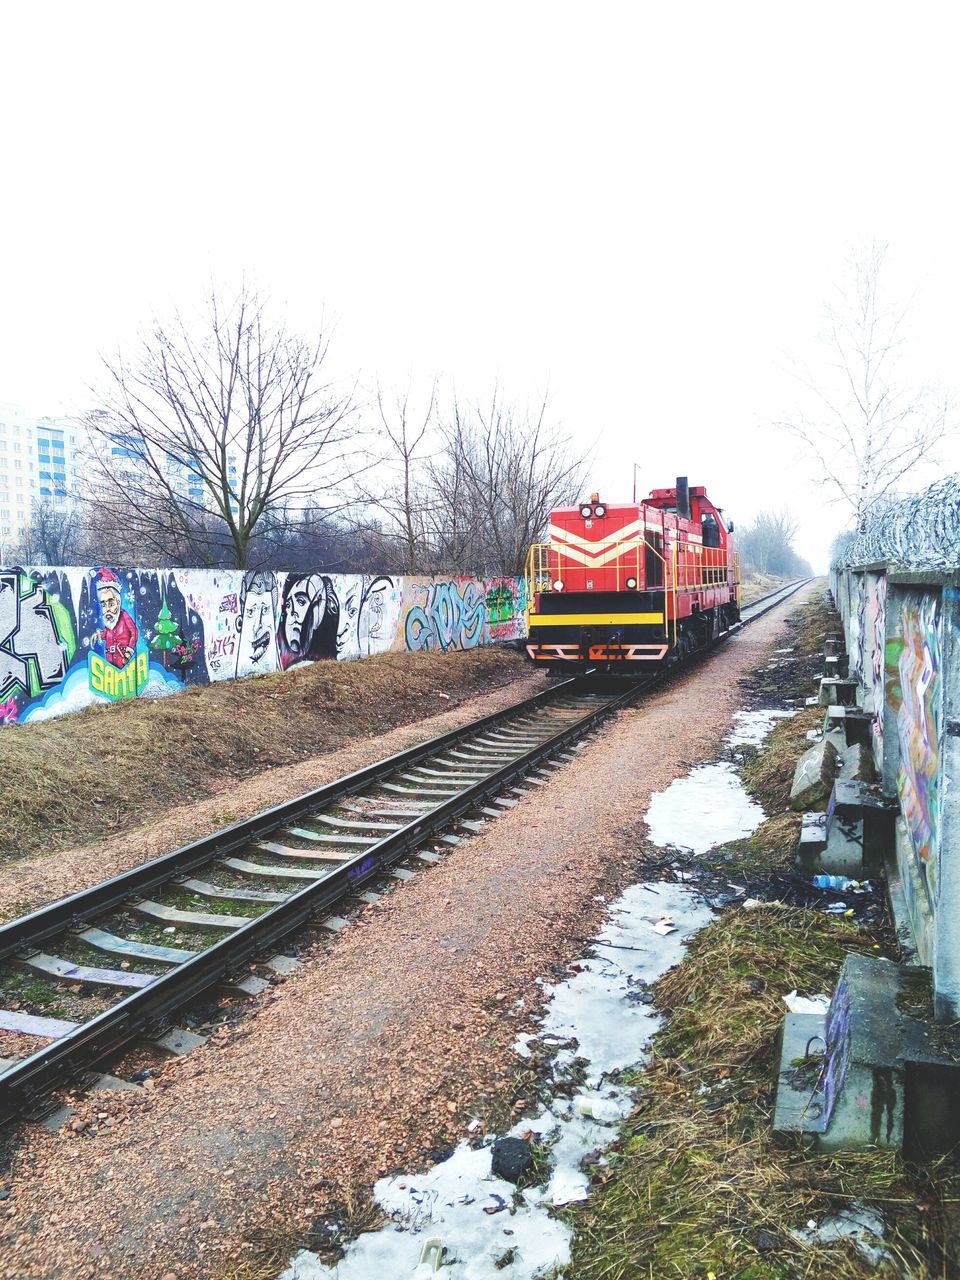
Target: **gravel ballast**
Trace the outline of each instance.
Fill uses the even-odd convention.
[[[151,1088],[137,1093],[97,1093],[80,1102],[76,1121],[52,1135],[32,1125],[16,1154],[8,1198],[0,1204],[6,1235],[0,1274],[8,1280],[38,1277],[150,1280],[230,1276],[258,1240],[287,1237],[296,1244],[319,1214],[384,1174],[462,1136],[481,1100],[507,1088],[518,1063],[508,1048],[518,1031],[530,1030],[547,966],[576,959],[613,893],[630,881],[649,797],[698,761],[711,758],[742,700],[736,680],[762,664],[778,642],[782,620],[817,588],[808,587],[662,689],[610,721],[572,763],[438,863],[364,911],[356,922],[317,948],[300,970],[261,998],[239,1025],[221,1030],[202,1048],[165,1066]],[[320,773],[288,794],[344,771],[325,756]],[[398,746],[381,738],[379,756]],[[523,696],[515,684],[505,701]]]

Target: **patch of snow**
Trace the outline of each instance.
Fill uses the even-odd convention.
[[[280,1280],[368,1280],[372,1275],[407,1280],[417,1277],[421,1251],[427,1238],[441,1236],[446,1249],[440,1274],[452,1280],[537,1280],[570,1261],[571,1229],[551,1216],[551,1208],[587,1198],[590,1183],[581,1166],[585,1156],[602,1150],[615,1134],[615,1124],[629,1112],[634,1095],[630,1087],[608,1083],[609,1074],[640,1062],[660,1019],[636,997],[680,959],[687,939],[711,920],[713,914],[686,885],[660,883],[632,886],[613,903],[605,923],[580,971],[553,987],[536,1036],[520,1035],[516,1047],[523,1056],[532,1039],[556,1051],[551,1063],[555,1078],[565,1075],[575,1059],[586,1059],[585,1078],[573,1100],[559,1094],[533,1118],[519,1119],[509,1136],[535,1133],[548,1145],[553,1168],[547,1185],[521,1191],[490,1173],[491,1148],[473,1149],[461,1142],[452,1155],[426,1174],[382,1179],[375,1185],[375,1199],[391,1220],[382,1230],[364,1235],[352,1243],[339,1263],[328,1267],[309,1251],[299,1252]],[[653,925],[666,915],[676,928],[666,936],[654,931]]]
[[[852,1240],[861,1254],[875,1267],[890,1257],[888,1249],[881,1243],[885,1228],[882,1217],[858,1201],[852,1201],[848,1208],[818,1223],[811,1219],[804,1228],[791,1230],[791,1235],[799,1242],[805,1244],[827,1244],[846,1239]]]
[[[750,710],[746,711],[737,711],[734,716],[734,728],[724,741],[732,747],[745,746],[758,746],[770,732],[779,719],[788,718],[797,713],[792,710]]]
[[[663,791],[653,795],[646,816],[651,841],[660,847],[672,846],[687,849],[696,854],[704,853],[715,846],[752,834],[765,818],[764,810],[749,797],[733,763],[722,762],[697,766],[685,777],[675,780]]]

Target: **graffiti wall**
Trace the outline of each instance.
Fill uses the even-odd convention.
[[[290,574],[271,571],[147,570],[100,566],[87,568],[0,568],[0,726],[53,717],[93,704],[144,696],[165,696],[188,685],[286,670],[302,662],[355,659],[390,650],[453,650],[521,638],[525,633],[525,584],[523,578],[427,579],[382,575]]]
[[[902,815],[932,903],[936,902],[939,844],[940,774],[942,699],[939,627],[941,606],[940,592],[906,592],[901,603],[896,634],[888,640],[885,660],[888,672],[887,697],[896,714],[899,754],[897,783]]]

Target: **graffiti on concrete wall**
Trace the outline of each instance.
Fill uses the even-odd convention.
[[[375,575],[284,574],[272,571],[144,570],[96,565],[88,568],[0,568],[0,727],[56,716],[93,704],[167,695],[189,685],[286,670],[303,662],[364,657],[391,650],[456,650],[525,635],[525,583],[518,578],[433,580]]]
[[[470,580],[446,580],[416,584],[410,592],[416,599],[405,603],[404,636],[406,648],[411,651],[432,650],[471,649],[483,642],[487,620],[487,604],[483,584]]]
[[[280,611],[279,641],[280,664],[284,670],[298,662],[337,658],[340,605],[333,581],[328,575],[317,574],[288,576],[283,589]]]
[[[887,580],[885,574],[873,576],[873,588],[870,595],[870,608],[873,633],[871,653],[872,658],[871,669],[873,719],[871,727],[874,759],[878,767],[882,767],[885,672],[885,643]]]
[[[525,635],[526,584],[524,578],[497,578],[478,580],[457,578],[449,580],[429,580],[405,579],[403,594],[403,647],[411,651],[432,650],[470,649],[480,644],[517,639]]]
[[[900,752],[898,787],[902,815],[932,900],[936,901],[937,864],[939,853],[939,784],[941,729],[941,680],[939,631],[940,609],[940,592],[910,592],[905,595],[901,605],[897,638],[888,644],[888,661],[896,656],[898,681],[890,690],[895,709]]]
[[[400,633],[403,601],[403,583],[408,580],[387,575],[350,575],[338,579],[336,584],[340,592],[340,622],[337,638],[337,657],[344,658],[364,657],[393,649]]]
[[[861,680],[864,673],[864,663],[866,642],[867,584],[865,574],[856,574],[857,590],[856,612],[851,614],[850,622],[851,640],[848,650],[850,658],[850,676]]]
[[[75,632],[69,607],[62,602],[56,591],[48,592],[42,584],[19,570],[0,571],[0,712],[3,723],[17,721],[20,703],[30,700],[63,680],[76,650]]]

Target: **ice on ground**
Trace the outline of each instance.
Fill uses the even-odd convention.
[[[752,834],[765,818],[764,810],[749,797],[734,765],[728,762],[695,766],[686,777],[675,780],[663,791],[652,796],[646,816],[651,841],[660,847],[681,847],[698,855],[716,846]]]
[[[882,1218],[859,1201],[852,1201],[849,1206],[832,1217],[825,1219],[818,1224],[813,1219],[803,1228],[792,1230],[790,1234],[799,1242],[805,1244],[828,1244],[847,1239],[852,1240],[861,1254],[875,1267],[889,1257],[889,1250],[880,1242],[884,1234],[885,1226]]]
[[[686,940],[711,920],[711,912],[686,885],[659,883],[632,886],[612,904],[606,921],[580,971],[553,987],[537,1033],[518,1037],[517,1050],[525,1055],[534,1041],[545,1051],[559,1045],[551,1063],[554,1079],[563,1079],[576,1059],[586,1060],[585,1077],[574,1099],[560,1093],[534,1117],[519,1120],[509,1134],[517,1137],[532,1131],[548,1147],[553,1168],[546,1185],[521,1191],[490,1173],[491,1151],[461,1143],[450,1157],[425,1174],[383,1179],[376,1184],[374,1197],[391,1220],[382,1230],[361,1236],[349,1246],[341,1262],[329,1268],[308,1250],[298,1253],[280,1280],[370,1280],[371,1275],[397,1280],[419,1280],[418,1264],[424,1243],[440,1236],[446,1249],[440,1274],[453,1280],[537,1280],[570,1261],[571,1230],[550,1215],[551,1208],[585,1199],[590,1180],[581,1167],[584,1157],[602,1150],[615,1137],[617,1122],[629,1112],[633,1097],[630,1087],[609,1083],[609,1074],[641,1061],[660,1018],[640,999],[647,987],[680,960]],[[667,936],[654,931],[653,925],[666,915],[677,928]]]
[[[731,747],[760,745],[779,719],[788,718],[796,714],[795,710],[769,710],[760,710],[737,711],[734,715],[734,728],[724,741]]]

